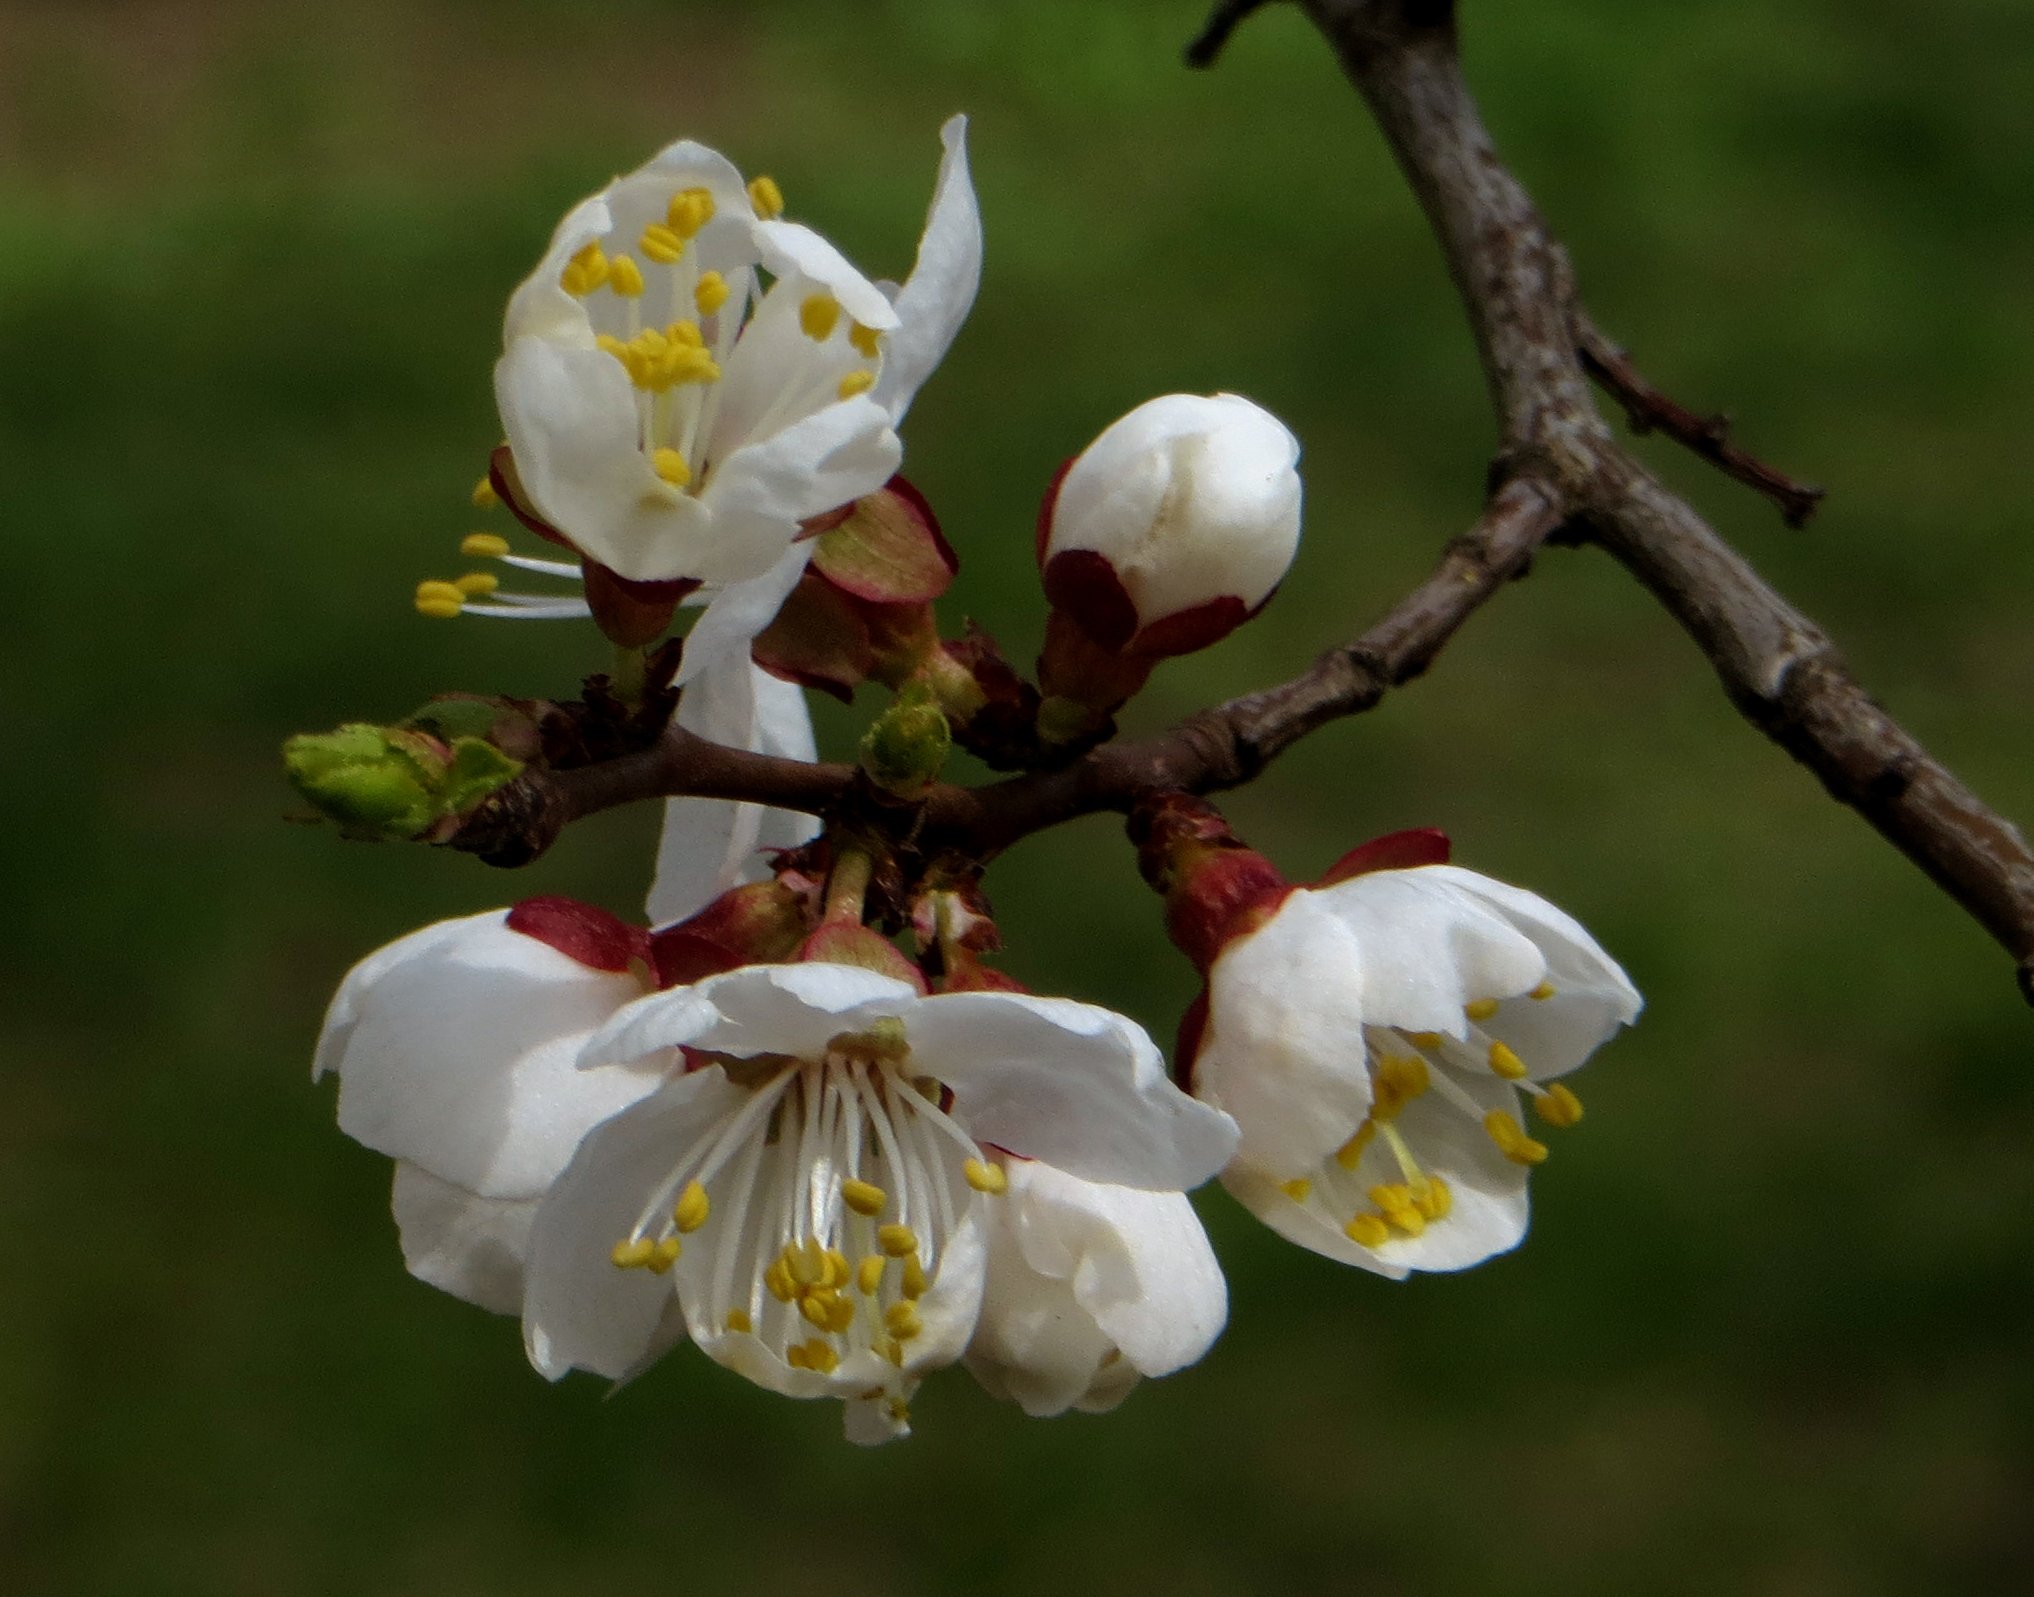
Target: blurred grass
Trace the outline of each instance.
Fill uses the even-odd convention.
[[[1736,720],[1682,637],[1603,559],[1560,551],[1477,618],[1425,683],[1305,745],[1232,808],[1296,874],[1379,829],[1444,824],[1467,863],[1547,891],[1627,961],[1652,1007],[1583,1082],[1592,1117],[1539,1176],[1529,1245],[1469,1276],[1387,1285],[1283,1247],[1207,1195],[1233,1288],[1233,1327],[1209,1360],[1102,1419],[1028,1423],[950,1377],[925,1392],[916,1440],[871,1456],[838,1443],[831,1409],[778,1402],[684,1354],[610,1404],[591,1381],[548,1389],[524,1367],[514,1330],[406,1278],[385,1215],[386,1164],[340,1138],[303,1072],[325,995],[353,957],[419,922],[547,889],[630,907],[644,885],[649,817],[608,817],[511,882],[467,860],[357,847],[287,824],[273,749],[288,731],[399,711],[440,687],[559,691],[588,663],[575,629],[429,625],[407,612],[408,587],[449,568],[485,447],[500,305],[566,202],[682,131],[780,177],[798,209],[876,271],[906,267],[946,112],[969,108],[991,252],[979,310],[910,423],[910,464],[967,560],[957,599],[1024,655],[1037,641],[1027,525],[1046,474],[1112,416],[1160,390],[1236,388],[1283,414],[1307,444],[1309,541],[1270,618],[1161,675],[1139,717],[1154,722],[1289,671],[1389,602],[1471,514],[1491,432],[1457,312],[1415,210],[1315,37],[1281,7],[1252,23],[1213,75],[1176,67],[1196,0],[889,0],[861,5],[92,3],[0,5],[0,658],[8,691],[5,1013],[0,1066],[0,1590],[42,1593],[481,1593],[821,1585],[831,1593],[1441,1591],[1815,1594],[2010,1589],[2032,1557],[2034,1088],[2006,961],[1914,872]],[[1648,455],[1839,639],[1892,709],[2007,812],[2034,817],[2024,433],[2034,406],[2034,12],[2015,2],[1469,6],[1469,62],[1498,138],[1572,247],[1597,316],[1682,398],[1736,409],[1747,442],[1833,489],[1809,534],[1659,448]],[[1186,988],[1113,826],[1099,818],[1029,844],[992,878],[1020,976],[1170,1026]]]

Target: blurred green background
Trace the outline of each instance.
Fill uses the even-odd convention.
[[[871,1455],[842,1444],[832,1406],[786,1404],[683,1352],[620,1397],[530,1374],[513,1328],[408,1279],[386,1213],[387,1164],[340,1137],[306,1066],[324,1000],[351,960],[420,922],[550,890],[633,908],[646,881],[651,816],[604,817],[513,881],[462,857],[355,846],[285,820],[274,749],[287,732],[400,713],[439,688],[562,693],[599,654],[587,630],[421,621],[410,586],[451,573],[486,448],[500,307],[568,202],[681,132],[723,147],[876,272],[907,267],[948,112],[969,109],[990,254],[975,318],[911,418],[908,462],[967,561],[955,598],[1027,657],[1039,635],[1027,529],[1049,471],[1115,415],[1157,391],[1236,389],[1276,409],[1305,442],[1310,529],[1297,574],[1266,621],[1158,677],[1145,723],[1288,673],[1388,604],[1472,515],[1492,433],[1459,314],[1416,211],[1315,34],[1274,6],[1208,76],[1178,66],[1199,0],[890,0],[886,3],[7,3],[0,5],[0,651],[6,687],[4,1013],[0,1042],[0,1588],[11,1593],[1100,1592],[1896,1593],[2019,1589],[2034,1557],[2034,1074],[2008,961],[1915,871],[1737,719],[1679,632],[1603,557],[1558,551],[1476,618],[1426,681],[1307,743],[1232,807],[1240,826],[1298,874],[1381,829],[1445,825],[1465,863],[1540,889],[1582,917],[1631,968],[1651,1007],[1580,1083],[1592,1113],[1540,1173],[1528,1245],[1467,1276],[1390,1285],[1276,1243],[1212,1189],[1202,1205],[1232,1276],[1232,1328],[1208,1360],[1106,1417],[1030,1423],[952,1374],[921,1394],[915,1440]],[[2034,544],[2024,523],[2034,350],[2034,9],[2017,0],[1485,4],[1466,5],[1470,68],[1498,138],[1571,246],[1596,315],[1691,404],[1734,408],[1747,442],[1833,490],[1809,533],[1657,445],[1647,455],[1845,645],[1868,684],[1994,803],[2034,819]],[[1025,845],[991,879],[1024,980],[1126,1009],[1166,1036],[1188,987],[1112,822],[1098,818]]]

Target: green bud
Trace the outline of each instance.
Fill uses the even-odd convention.
[[[931,691],[920,682],[907,686],[871,726],[860,744],[860,765],[881,788],[902,797],[913,797],[939,776],[951,749],[951,728]]]
[[[284,744],[285,773],[301,795],[348,836],[364,840],[402,841],[420,838],[439,822],[463,814],[517,775],[523,766],[480,739],[460,736],[449,746],[420,731],[353,723],[330,733],[298,735]]]

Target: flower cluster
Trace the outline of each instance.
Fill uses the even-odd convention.
[[[1170,1065],[1139,1023],[1096,1005],[1031,993],[1002,968],[980,860],[928,838],[913,816],[957,745],[1002,768],[1044,772],[1113,735],[1115,715],[1165,659],[1214,644],[1266,606],[1295,558],[1302,514],[1297,442],[1273,416],[1234,394],[1162,396],[1130,411],[1059,472],[1037,518],[1046,643],[1028,676],[977,630],[946,636],[935,610],[960,565],[929,503],[898,473],[904,413],[953,340],[975,296],[982,242],[960,118],[952,122],[915,268],[901,286],[873,281],[787,210],[779,185],[683,142],[573,208],[509,306],[495,386],[505,437],[474,495],[570,558],[518,553],[501,533],[472,533],[463,551],[572,586],[510,593],[484,570],[419,586],[422,614],[593,620],[615,657],[570,703],[449,695],[406,722],[293,740],[286,759],[301,792],[354,836],[456,841],[529,770],[565,770],[653,750],[669,729],[785,762],[817,758],[805,692],[889,694],[860,745],[858,800],[819,819],[736,798],[670,797],[643,922],[558,897],[425,927],[357,964],[329,1007],[314,1072],[337,1075],[340,1128],[395,1162],[393,1211],[415,1276],[520,1323],[535,1368],[629,1381],[681,1341],[772,1392],[840,1400],[854,1440],[902,1435],[921,1381],[956,1363],[1031,1415],[1102,1409],[1205,1354],[1227,1320],[1226,1284],[1187,1193],[1214,1176],[1279,1235],[1384,1276],[1468,1267],[1522,1239],[1530,1173],[1583,1108],[1565,1078],[1640,1008],[1627,977],[1576,922],[1533,895],[1452,866],[1439,833],[1405,833],[1356,849],[1314,886],[1294,886],[1201,799],[1159,790],[1139,801],[1130,826],[1170,935],[1205,979]]]

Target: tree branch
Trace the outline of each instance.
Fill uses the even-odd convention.
[[[1624,351],[1599,330],[1585,313],[1577,311],[1576,342],[1585,372],[1622,405],[1633,433],[1661,432],[1726,474],[1774,502],[1788,527],[1801,528],[1813,516],[1826,494],[1823,488],[1799,482],[1729,441],[1730,420],[1721,414],[1702,418],[1647,382]]]
[[[1496,487],[1483,518],[1450,546],[1434,574],[1367,632],[1287,683],[1202,712],[1155,739],[1101,746],[1064,767],[973,789],[939,783],[910,806],[878,796],[850,767],[781,760],[719,748],[675,729],[653,750],[585,769],[525,775],[484,807],[455,842],[499,863],[518,863],[542,849],[570,819],[626,801],[672,793],[753,801],[885,827],[903,850],[985,859],[1031,833],[1093,810],[1123,810],[1156,788],[1209,792],[1245,783],[1286,747],[1329,721],[1361,712],[1425,670],[1460,625],[1553,535],[1596,544],[1629,569],[1690,633],[1740,711],[1933,878],[2016,958],[2028,1000],[2034,1003],[2034,859],[2017,829],[1984,805],[1864,692],[1822,631],[1779,596],[1694,511],[1655,480],[1617,440],[1592,400],[1585,363],[1604,372],[1613,392],[1677,438],[1661,397],[1595,331],[1578,305],[1567,260],[1524,190],[1498,158],[1458,66],[1453,0],[1298,0],[1370,107],[1436,232],[1474,335],[1499,429]],[[1736,452],[1695,423],[1719,465],[1806,514],[1809,491]],[[1264,0],[1224,0],[1193,49],[1206,60]]]

